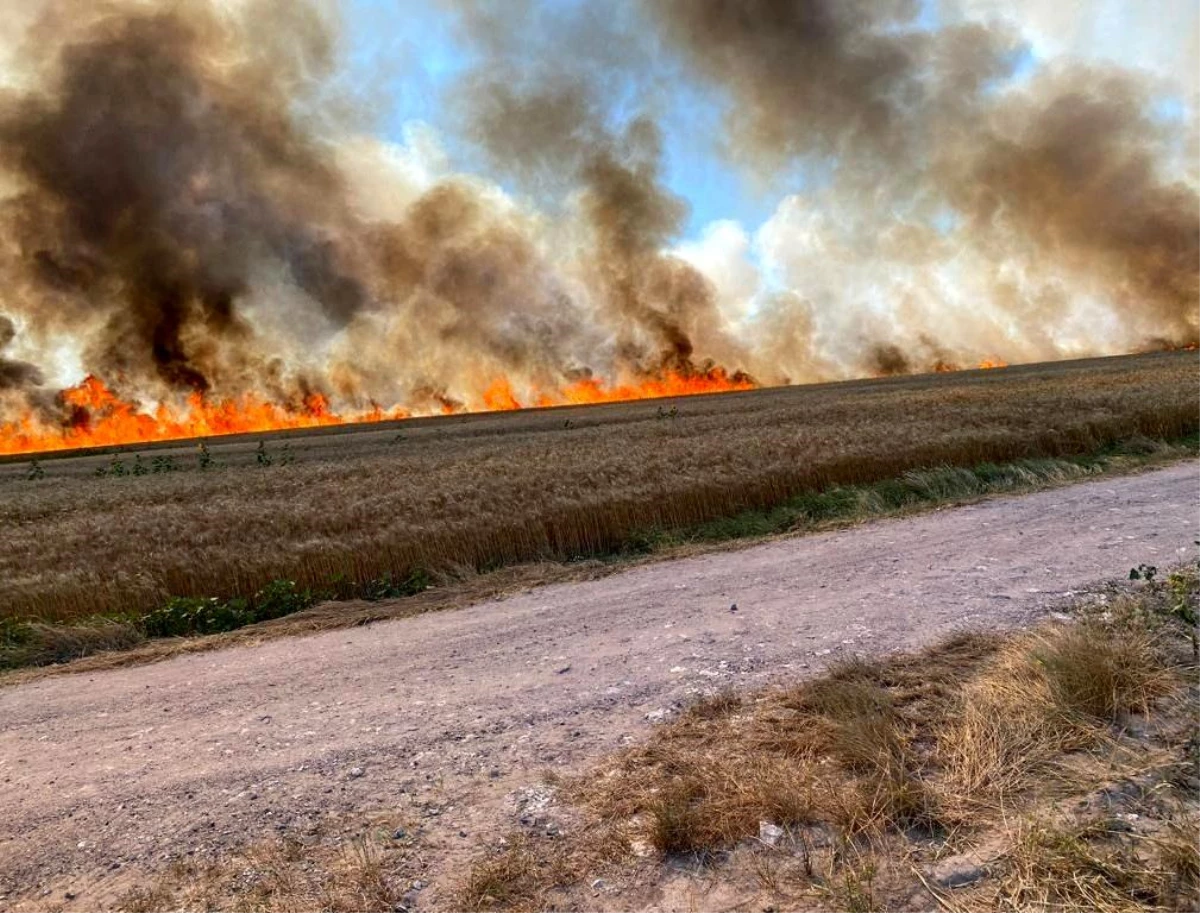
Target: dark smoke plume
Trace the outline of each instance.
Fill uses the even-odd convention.
[[[1039,75],[1028,90],[997,95],[992,82],[1008,74],[1020,43],[1007,27],[971,23],[947,26],[932,32],[913,27],[919,4],[912,0],[665,0],[652,6],[666,40],[678,48],[693,70],[730,93],[729,144],[742,160],[773,165],[830,156],[837,158],[837,185],[859,210],[912,208],[941,195],[966,218],[970,242],[985,250],[995,267],[1018,263],[1050,277],[1065,272],[1094,293],[1112,295],[1126,314],[1142,316],[1177,344],[1196,342],[1200,243],[1200,202],[1195,187],[1163,175],[1161,165],[1178,130],[1153,121],[1149,81],[1116,67],[1076,68]],[[1050,325],[1071,307],[1071,300],[1047,295],[1038,307],[998,276],[993,299],[1025,324]],[[887,373],[900,363],[889,357],[878,369]]]
[[[1018,237],[1043,266],[1060,265],[1092,283],[1096,291],[1112,295],[1123,310],[1147,314],[1163,335],[1180,343],[1195,343],[1200,292],[1200,200],[1194,188],[1161,176],[1160,161],[1169,137],[1150,117],[1151,101],[1142,85],[1125,73],[1080,68],[1057,74],[996,118],[1011,120],[1005,135],[983,130],[971,157],[948,161],[942,172],[952,203],[969,216],[973,230],[987,243],[1005,244]]]
[[[562,104],[535,127],[544,99],[494,94],[492,117],[480,116],[492,153],[514,173],[527,157],[569,175],[589,227],[585,273],[599,291],[582,298],[556,275],[525,216],[500,208],[473,182],[448,178],[385,219],[366,219],[356,210],[339,155],[340,137],[323,129],[321,89],[333,67],[335,38],[325,20],[305,4],[250,3],[226,12],[202,0],[159,7],[114,0],[75,17],[53,4],[31,32],[25,65],[31,90],[11,92],[0,100],[0,168],[16,179],[20,191],[3,202],[0,218],[16,249],[3,268],[19,282],[28,322],[41,331],[72,325],[87,327],[85,361],[89,370],[111,378],[154,378],[170,389],[254,389],[289,402],[328,385],[345,396],[417,397],[448,387],[482,353],[497,370],[514,371],[552,388],[596,370],[695,372],[693,334],[717,326],[706,279],[662,250],[678,233],[686,204],[657,186],[657,131],[640,120],[614,138],[581,96],[553,87]],[[334,359],[325,377],[284,366],[289,347],[257,335],[246,308],[294,298],[293,289],[317,306],[326,338],[342,332],[355,355]],[[282,26],[266,36],[255,24],[269,19]],[[501,124],[520,128],[505,143]]]
[[[679,237],[688,213],[687,203],[662,185],[660,170],[662,155],[660,131],[647,105],[625,123],[610,109],[615,73],[638,70],[645,62],[603,14],[585,11],[580,19],[557,24],[552,34],[543,38],[508,27],[513,9],[466,3],[458,7],[463,28],[485,59],[462,83],[457,100],[465,134],[479,144],[492,171],[510,177],[540,203],[553,207],[572,193],[589,240],[589,261],[584,271],[603,304],[601,318],[615,331],[618,360],[639,373],[652,374],[665,369],[687,375],[712,367],[696,362],[696,337],[726,357],[746,358],[724,331],[711,284],[699,270],[666,250]]]
[[[1004,74],[1004,59],[1017,43],[1008,32],[969,25],[945,28],[935,35],[912,28],[920,3],[912,0],[664,0],[651,5],[665,40],[679,49],[688,63],[732,94],[728,125],[729,143],[740,155],[753,161],[784,162],[792,157],[814,155],[878,159],[898,158],[930,144],[929,130],[935,106],[946,110],[968,103],[986,81]]]
[[[134,5],[100,3],[78,18],[55,10],[35,32],[37,89],[0,102],[0,164],[21,181],[21,192],[6,203],[0,218],[19,246],[32,283],[52,291],[61,320],[97,316],[105,327],[91,342],[90,366],[110,374],[140,374],[150,367],[170,386],[206,390],[217,365],[205,354],[211,347],[239,350],[248,333],[237,308],[259,263],[273,260],[339,324],[363,306],[367,294],[350,269],[346,253],[322,223],[343,197],[342,181],[327,148],[293,119],[300,71],[328,69],[331,51],[320,20],[293,6],[273,44],[249,48],[236,26],[204,4],[174,4],[160,12]]]
[[[532,394],[593,376],[611,383],[718,370],[774,382],[966,367],[992,355],[1030,360],[1196,341],[1200,223],[1195,170],[1178,162],[1194,152],[1195,126],[1153,116],[1156,83],[1112,65],[1048,63],[1022,83],[1010,79],[1024,44],[1016,26],[970,20],[942,3],[943,25],[921,24],[917,0],[658,0],[650,5],[448,1],[474,65],[442,100],[458,125],[456,154],[484,165],[487,180],[439,168],[406,170],[414,150],[370,138],[365,111],[338,91],[340,34],[320,0],[100,0],[94,3],[43,0],[11,55],[0,99],[0,275],[7,286],[0,326],[0,384],[6,405],[57,367],[39,354],[39,368],[11,355],[73,343],[86,371],[151,396],[252,393],[290,405],[323,393],[350,407],[378,404],[436,409],[475,405],[499,377]],[[663,129],[690,115],[686,94],[697,86],[726,108],[725,129],[713,141],[746,170],[752,186],[786,194],[753,240],[741,228],[681,246],[689,205],[669,188]]]
[[[12,319],[0,313],[0,391],[25,388],[42,384],[44,379],[41,371],[33,364],[5,357],[4,353],[15,338],[16,330]]]

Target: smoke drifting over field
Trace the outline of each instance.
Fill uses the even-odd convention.
[[[684,386],[695,389],[973,366],[983,361],[1064,357],[1196,342],[1200,245],[1192,95],[1165,117],[1159,99],[1192,91],[1162,77],[1062,55],[1017,78],[1026,40],[1012,25],[946,8],[932,25],[911,0],[668,0],[607,13],[588,7],[539,16],[537,3],[446,3],[473,63],[443,99],[457,126],[453,140],[481,165],[482,176],[456,173],[417,147],[379,142],[341,83],[345,45],[329,6],[278,0],[64,3],[22,5],[26,30],[0,56],[0,427],[30,429],[65,420],[53,392],[66,360],[132,398],[205,402],[246,396],[293,411],[421,410],[577,401]],[[727,111],[721,147],[754,187],[781,200],[757,233],[726,222],[685,243],[688,202],[667,186],[661,122],[674,116],[678,85],[706,93]]]
[[[877,291],[890,296],[894,309],[871,331],[878,339],[854,340],[870,368],[889,374],[937,363],[960,335],[1019,358],[1045,358],[1112,345],[1099,326],[1080,328],[1070,349],[1051,340],[1054,331],[1098,303],[1132,349],[1156,335],[1175,344],[1195,342],[1200,284],[1200,224],[1194,174],[1187,181],[1170,159],[1195,150],[1194,125],[1155,120],[1152,80],[1114,67],[1059,62],[1024,85],[998,92],[997,82],[1012,73],[1023,42],[1010,26],[961,21],[933,30],[911,28],[919,6],[908,0],[667,0],[654,6],[668,43],[679,49],[695,73],[730,92],[729,141],[733,154],[755,168],[774,170],[798,160],[837,159],[828,187],[793,205],[806,211],[805,237],[777,237],[773,241],[819,275],[794,276],[796,290],[814,289],[831,309],[853,272],[864,271]],[[827,250],[839,261],[831,272],[816,261]],[[950,220],[953,230],[937,230],[938,219]]]

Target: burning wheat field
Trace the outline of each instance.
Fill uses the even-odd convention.
[[[404,89],[406,24],[421,17],[403,6],[366,25],[332,4],[267,0],[75,3],[10,3],[0,83],[0,452],[17,453],[445,413],[620,400],[1121,353],[1197,343],[1198,233],[1192,84],[1092,55],[1049,54],[986,3],[660,2],[605,12],[526,3],[434,5],[458,63],[416,106],[423,115],[397,127],[386,93]],[[757,233],[719,209],[725,204],[758,212]],[[703,123],[711,147],[700,162],[687,119]],[[362,36],[374,27],[395,32],[395,47]]]

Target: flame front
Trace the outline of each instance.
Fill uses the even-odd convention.
[[[160,404],[153,408],[120,397],[98,377],[90,376],[59,394],[61,418],[57,423],[30,411],[11,422],[0,424],[0,454],[17,454],[120,445],[355,423],[368,423],[409,418],[414,414],[404,407],[383,408],[377,405],[365,410],[335,412],[326,397],[316,392],[293,404],[275,403],[249,394],[235,399],[213,399],[194,392],[179,406]],[[443,405],[440,412],[492,411],[616,402],[753,389],[756,384],[746,376],[715,370],[689,375],[670,373],[636,383],[607,385],[595,378],[574,382],[554,392],[536,392],[522,400],[507,378],[498,378],[482,393],[479,410]]]

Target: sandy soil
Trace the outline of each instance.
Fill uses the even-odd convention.
[[[960,628],[1020,626],[1079,591],[1120,576],[1142,561],[1165,566],[1184,559],[1197,536],[1200,464],[1188,465],[730,551],[643,566],[596,581],[549,586],[464,609],[172,659],[155,665],[56,677],[0,689],[0,908],[30,899],[91,909],[148,870],[182,855],[202,856],[272,833],[314,833],[324,821],[390,816],[389,820],[419,821],[429,850],[423,907],[432,905],[464,856],[524,815],[547,768],[574,768],[642,734],[698,693],[800,677],[846,651],[877,652],[916,646]]]

